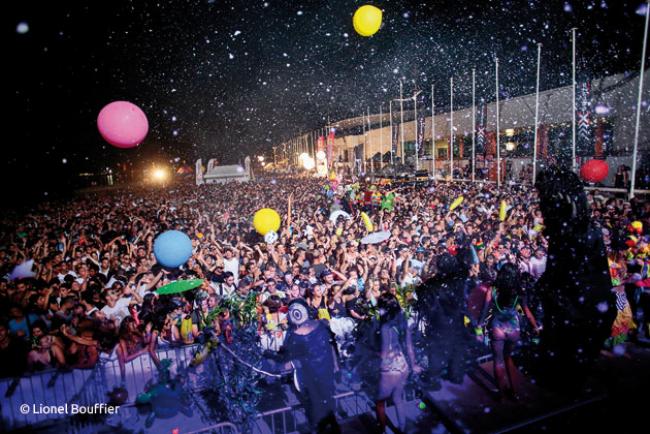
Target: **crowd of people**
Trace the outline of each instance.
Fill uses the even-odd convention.
[[[504,380],[510,354],[524,331],[531,340],[540,332],[543,312],[531,288],[545,271],[548,242],[535,188],[527,186],[497,186],[489,183],[441,183],[427,182],[383,185],[347,180],[331,180],[277,176],[252,182],[201,186],[178,184],[167,188],[127,189],[83,195],[60,203],[42,203],[28,210],[3,213],[0,234],[0,318],[0,377],[15,377],[43,369],[88,369],[96,365],[102,352],[117,355],[123,377],[125,364],[138,357],[149,357],[158,366],[157,347],[195,344],[208,326],[228,340],[236,324],[229,315],[233,300],[251,302],[263,349],[274,351],[281,349],[290,326],[287,313],[290,302],[301,299],[311,319],[324,320],[336,337],[338,358],[346,358],[358,323],[371,320],[381,302],[396,316],[389,294],[407,314],[418,297],[416,287],[439,272],[440,257],[458,257],[469,269],[465,290],[465,326],[481,340],[490,341],[497,357],[497,375],[504,393],[514,394]],[[618,310],[625,313],[613,328],[613,346],[634,334],[647,334],[648,288],[650,204],[639,200],[631,202],[592,191],[587,195],[594,221],[601,228],[608,250]],[[193,256],[179,269],[167,269],[158,265],[152,247],[156,236],[169,228],[189,234],[193,244]],[[267,243],[252,227],[252,214],[264,207],[276,209],[283,219],[277,242]],[[158,296],[156,288],[186,277],[204,279],[200,288],[185,294]],[[386,365],[400,379],[412,354],[403,347],[405,357]],[[366,243],[362,240],[371,231],[361,213],[367,215],[374,232],[389,232],[385,241]],[[15,278],[11,270],[33,259],[32,277]],[[383,399],[393,394],[395,386],[386,385]],[[345,211],[337,220],[329,219],[333,211]],[[392,343],[383,349],[386,354],[396,351]],[[383,332],[397,342],[394,332],[388,329]],[[422,369],[413,363],[412,372]]]

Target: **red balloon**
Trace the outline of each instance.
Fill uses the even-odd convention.
[[[596,183],[601,182],[607,178],[609,170],[608,163],[604,160],[591,160],[582,165],[580,170],[580,174],[583,179],[588,182]]]

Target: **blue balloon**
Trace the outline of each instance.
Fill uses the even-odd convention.
[[[176,268],[186,263],[192,254],[192,243],[189,237],[182,232],[174,230],[170,230],[159,235],[154,242],[154,253],[158,263],[169,268]]]

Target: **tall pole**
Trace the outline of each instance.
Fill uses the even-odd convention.
[[[476,121],[475,119],[476,115],[475,92],[476,88],[475,87],[475,68],[472,68],[472,170],[471,179],[473,183],[475,180],[475,164],[476,166],[475,157],[475,139]]]
[[[403,84],[401,80],[400,81],[400,124],[401,142],[400,151],[401,159],[401,163],[405,165],[404,150],[404,127],[403,122],[404,124],[403,107]]]
[[[431,162],[432,176],[435,183],[435,160],[436,156],[435,135],[435,101],[434,90],[434,86],[432,83],[431,90],[431,97],[432,101],[431,114],[432,124],[431,128],[432,146],[432,153]]]
[[[313,149],[314,151],[314,133],[312,130],[309,135],[310,139],[310,144],[309,153],[311,157],[315,159]]]
[[[393,126],[392,105],[392,100],[390,100],[389,103],[389,114],[390,136],[389,144],[390,150],[390,163],[392,167],[394,165],[393,154]]]
[[[363,165],[362,163],[363,171],[363,172],[365,176],[367,170],[366,161],[366,143],[367,139],[366,132],[365,118],[365,114],[362,112],[361,118],[362,120],[362,127],[364,139],[363,142]]]
[[[453,75],[450,79],[450,147],[449,151],[450,175],[451,180],[453,181],[453,153],[454,149],[453,148],[454,144],[453,113],[453,95],[454,97],[453,88]]]
[[[573,171],[577,170],[576,169],[576,28],[571,28],[572,34],[572,161],[571,166]]]
[[[644,35],[642,53],[640,74],[639,75],[639,86],[637,103],[636,118],[633,152],[632,160],[631,187],[629,195],[630,199],[634,198],[635,188],[635,183],[637,159],[637,154],[639,137],[640,119],[642,102],[643,84],[643,77],[644,73],[647,44],[650,13],[650,0],[648,0],[646,4],[646,14]]]
[[[419,170],[419,165],[418,150],[419,152],[418,146],[419,148],[418,139],[418,127],[417,106],[417,93],[415,93],[413,98],[414,100],[414,111],[415,117],[414,121],[415,127],[415,171]]]
[[[380,163],[379,167],[381,170],[383,163],[383,154],[384,156],[383,147],[383,104],[380,104],[380,112],[379,110],[380,116]]]
[[[536,84],[535,111],[534,136],[533,159],[533,164],[532,183],[534,187],[536,180],[537,152],[538,146],[538,134],[539,112],[539,98],[540,76],[541,52],[542,44],[538,43],[537,69]]]
[[[497,170],[497,186],[500,187],[501,183],[501,172],[500,145],[500,119],[499,96],[499,61],[497,57],[495,62],[496,84],[496,138]]]
[[[370,112],[369,107],[367,107],[367,112],[368,132],[368,136],[369,146],[370,144],[371,131],[371,127]],[[372,153],[372,148],[370,145],[369,147],[371,155],[370,160],[370,169],[371,173],[374,173],[374,153]]]

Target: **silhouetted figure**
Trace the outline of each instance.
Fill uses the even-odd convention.
[[[615,299],[610,291],[611,284],[602,232],[591,223],[590,212],[582,182],[577,175],[566,169],[552,167],[539,174],[536,185],[540,198],[540,207],[544,216],[549,245],[546,271],[537,282],[536,290],[542,301],[544,315],[537,376],[546,385],[564,391],[571,389],[577,392],[583,383],[605,340],[609,337],[611,324],[616,314]]]

